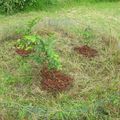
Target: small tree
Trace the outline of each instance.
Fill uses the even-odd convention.
[[[45,38],[38,36],[39,41],[40,42],[36,45],[35,50],[36,53],[32,55],[32,58],[39,64],[44,64],[46,67],[46,64],[49,69],[54,69],[61,70],[62,68],[61,61],[60,63],[60,58],[56,51],[54,49],[55,43],[54,45],[55,41],[55,40],[53,36],[48,36],[50,37]]]

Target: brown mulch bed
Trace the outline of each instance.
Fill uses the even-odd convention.
[[[43,81],[42,79],[42,87],[43,89],[48,91],[51,92],[61,92],[69,89],[72,85],[73,79],[70,77],[64,74],[59,71],[55,70],[49,70],[45,68],[43,69],[42,69],[41,73]]]
[[[33,52],[30,50],[28,50],[16,49],[16,53],[19,55],[24,57],[27,56]]]
[[[79,47],[75,47],[74,50],[79,54],[81,54],[86,57],[91,58],[97,56],[98,53],[97,50],[94,49],[86,45]]]

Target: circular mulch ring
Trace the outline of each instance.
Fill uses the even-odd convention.
[[[55,70],[49,70],[45,68],[41,71],[42,79],[43,79],[42,84],[42,88],[45,90],[53,92],[61,92],[67,90],[71,87],[73,80],[73,79],[68,76],[64,74],[59,71]]]
[[[98,51],[94,49],[89,47],[90,46],[85,45],[80,47],[75,47],[74,49],[77,53],[81,54],[86,57],[91,58],[96,56],[98,52],[96,52]]]
[[[25,57],[32,53],[32,51],[30,50],[16,49],[16,53],[21,56],[24,57]]]

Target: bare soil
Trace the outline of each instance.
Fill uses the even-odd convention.
[[[69,89],[72,85],[73,79],[70,77],[64,74],[59,71],[55,70],[50,70],[45,68],[43,69],[42,69],[41,73],[43,81],[42,79],[42,88],[45,90],[53,92],[61,92]]]
[[[89,47],[90,46],[85,45],[80,47],[75,47],[74,50],[79,54],[81,54],[86,57],[91,58],[96,56],[98,52],[96,52],[98,51],[94,49]]]

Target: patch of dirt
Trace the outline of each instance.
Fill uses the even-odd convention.
[[[43,81],[42,79],[42,87],[43,89],[48,91],[51,92],[61,92],[69,89],[72,85],[73,79],[70,77],[64,74],[59,71],[55,70],[49,70],[45,68],[43,69],[42,69],[41,73]]]
[[[32,51],[30,50],[28,50],[16,49],[16,53],[21,56],[24,57],[25,57],[32,53]]]
[[[86,57],[91,58],[96,56],[98,52],[96,52],[98,51],[94,49],[89,47],[90,46],[85,45],[80,47],[75,47],[74,49],[77,53],[81,54]]]

